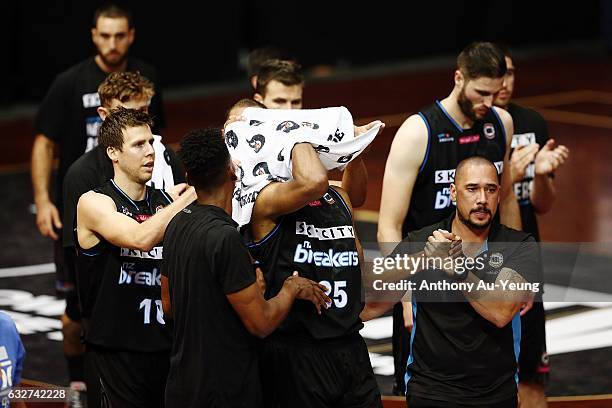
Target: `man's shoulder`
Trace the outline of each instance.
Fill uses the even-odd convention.
[[[95,61],[93,57],[89,57],[69,67],[63,71],[58,74],[56,78],[59,81],[72,81],[84,73],[93,69],[91,68],[95,68]]]
[[[535,242],[535,239],[532,234],[522,231],[514,229],[503,224],[499,224],[496,232],[494,237],[494,241],[499,242],[528,242],[532,241]]]

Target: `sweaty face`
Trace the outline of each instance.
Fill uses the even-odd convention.
[[[92,39],[97,49],[99,57],[101,58],[105,65],[112,69],[122,64],[127,57],[128,51],[134,39],[134,29],[130,29],[126,18],[118,18],[100,17],[97,22],[96,27],[92,29]]]
[[[511,58],[506,55],[505,59],[507,67],[507,71],[504,77],[503,86],[499,93],[497,95],[494,102],[495,105],[504,108],[509,104],[513,94],[514,89],[515,75],[515,67]]]
[[[302,100],[303,84],[293,85],[287,86],[276,80],[272,80],[267,85],[265,95],[260,97],[258,101],[264,104],[269,109],[302,109]]]
[[[148,126],[126,128],[123,132],[123,141],[122,150],[115,152],[117,156],[119,168],[130,180],[143,184],[149,181],[152,176],[155,153],[153,147],[153,134]]]
[[[455,183],[451,184],[451,198],[457,202],[457,215],[460,221],[471,228],[478,229],[483,229],[489,226],[496,213],[499,202],[499,185],[496,168],[491,164],[483,163],[477,163],[473,164],[468,164],[462,168],[461,174],[456,174]]]
[[[465,80],[458,98],[458,103],[462,113],[473,121],[482,119],[488,112],[492,106],[496,95],[502,87],[503,78],[492,78],[482,77],[477,79]]]

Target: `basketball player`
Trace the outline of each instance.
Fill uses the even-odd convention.
[[[81,196],[77,208],[76,239],[77,253],[77,284],[85,334],[86,358],[94,371],[88,374],[88,381],[99,381],[103,404],[110,406],[163,407],[163,396],[169,363],[170,335],[162,310],[160,287],[160,266],[163,250],[160,244],[167,224],[175,214],[196,198],[192,188],[184,192],[186,185],[177,186],[176,191],[183,193],[174,201],[163,191],[145,186],[153,171],[154,155],[151,119],[147,113],[119,107],[108,116],[100,127],[99,140],[113,164],[114,177],[104,185]]]
[[[236,175],[219,128],[191,131],[182,139],[180,155],[187,171],[188,180],[196,189],[198,200],[178,214],[169,225],[164,238],[164,259],[162,273],[162,295],[165,310],[173,315],[173,340],[171,364],[166,391],[166,407],[260,407],[262,402],[255,336],[264,337],[273,331],[287,315],[295,299],[307,300],[314,314],[321,310],[330,299],[323,293],[327,288],[304,278],[292,275],[286,278],[278,295],[266,301],[256,277],[248,251],[230,215],[232,196]]]
[[[383,255],[387,255],[406,233],[442,220],[456,209],[450,197],[450,184],[453,180],[456,166],[461,160],[474,155],[482,155],[491,160],[502,174],[500,215],[503,224],[520,229],[520,217],[516,201],[512,195],[510,173],[503,170],[508,168],[511,137],[513,130],[512,120],[509,114],[501,109],[493,107],[494,96],[501,90],[506,69],[503,53],[498,47],[490,43],[477,42],[466,47],[457,57],[457,68],[454,74],[454,87],[449,96],[427,107],[418,113],[409,117],[398,130],[393,142],[386,165],[382,191],[377,238]],[[412,323],[411,310],[408,303],[394,306],[393,344],[395,364],[395,394],[403,394],[403,379],[408,355],[409,329]]]

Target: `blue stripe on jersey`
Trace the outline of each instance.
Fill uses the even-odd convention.
[[[419,112],[418,111],[418,115],[422,118],[426,125],[428,131],[427,146],[425,156],[421,165],[418,172],[421,173],[425,166],[427,161],[431,143],[431,136],[432,138],[430,126],[428,122],[423,113]]]
[[[441,104],[440,101],[436,100],[435,102],[444,114],[455,127],[461,132],[465,131],[464,130],[450,115]]]
[[[247,244],[248,249],[249,248],[253,248],[263,244],[271,238],[280,228],[282,221],[282,216],[277,222],[276,226],[263,238],[259,241],[255,241]]]
[[[409,370],[409,366],[414,362],[413,351],[413,343],[416,331],[417,321],[417,304],[415,300],[414,295],[412,299],[413,322],[413,326],[411,331],[410,346],[410,350],[409,357],[407,361],[406,371],[405,376],[405,390],[407,396],[408,390],[408,383],[412,376]]]
[[[514,350],[515,356],[517,363],[517,370],[515,374],[515,381],[518,385],[519,380],[518,373],[518,364],[520,353],[521,329],[521,323],[520,312],[517,312],[515,316],[513,317],[512,321],[512,325],[514,345]]]
[[[502,135],[504,140],[504,146],[507,146],[507,138],[505,128],[501,119],[496,111],[496,110],[493,106],[491,109],[494,115],[498,121],[500,127],[502,131]]]
[[[339,192],[335,190],[335,188],[330,186],[329,190],[333,191],[334,193],[345,208],[348,214],[352,224],[353,221],[352,212],[349,208],[348,204],[347,204],[342,196]]]

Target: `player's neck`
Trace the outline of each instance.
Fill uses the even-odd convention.
[[[120,64],[116,65],[109,65],[104,62],[100,55],[96,55],[95,57],[95,61],[98,67],[104,72],[108,74],[108,73],[115,72],[122,72],[126,70],[127,68],[127,58],[123,60],[124,61]]]
[[[458,95],[456,90],[452,90],[454,91],[446,98],[441,101],[440,102],[443,107],[453,120],[463,129],[469,129],[473,127],[474,121],[464,114],[459,105],[458,100]]]
[[[452,222],[451,231],[452,232],[457,235],[461,238],[463,242],[475,243],[481,243],[485,242],[488,237],[490,226],[481,229],[479,228],[470,227],[460,220],[458,216],[455,216]]]
[[[116,185],[131,199],[135,201],[139,201],[144,199],[146,194],[146,184],[139,183],[132,180],[124,174],[120,172],[115,171],[115,175],[113,179]]]
[[[197,199],[198,204],[216,206],[221,208],[227,213],[231,215],[232,211],[231,208],[231,204],[232,196],[223,188],[218,188],[211,191],[207,191],[196,189]]]

